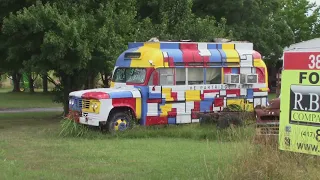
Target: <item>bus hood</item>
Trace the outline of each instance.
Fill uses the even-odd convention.
[[[133,98],[141,97],[140,91],[136,88],[130,87],[122,87],[120,88],[101,88],[84,90],[76,91],[69,93],[69,97],[75,97],[89,99],[104,99],[123,98]]]

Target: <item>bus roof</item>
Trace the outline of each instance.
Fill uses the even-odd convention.
[[[253,44],[248,42],[228,42],[224,43],[210,42],[169,42],[136,42],[128,44],[128,49],[119,56],[116,62],[116,66],[123,67],[153,67],[157,68],[160,67],[193,66],[240,66],[240,62],[245,59],[247,66],[253,66],[253,59],[261,59],[261,55],[257,52],[253,50]]]

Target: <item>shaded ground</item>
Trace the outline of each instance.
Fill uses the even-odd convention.
[[[55,107],[57,108],[25,108],[19,109],[21,108],[17,109],[15,108],[13,109],[0,109],[0,113],[16,113],[31,112],[56,112],[63,111],[63,108]]]

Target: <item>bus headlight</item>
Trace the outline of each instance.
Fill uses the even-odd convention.
[[[75,100],[73,99],[69,99],[69,105],[74,105]]]

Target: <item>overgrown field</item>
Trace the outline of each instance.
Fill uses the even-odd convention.
[[[72,134],[61,133],[61,113],[54,113],[34,113],[0,114],[0,179],[127,179],[317,179],[319,174],[319,158],[312,156],[282,152],[271,146],[253,144],[254,127],[250,125],[244,128],[224,131],[218,133],[214,126],[185,125],[164,127],[155,127],[147,128],[137,127],[129,132],[114,136],[102,134],[95,130],[87,130],[79,138]]]

